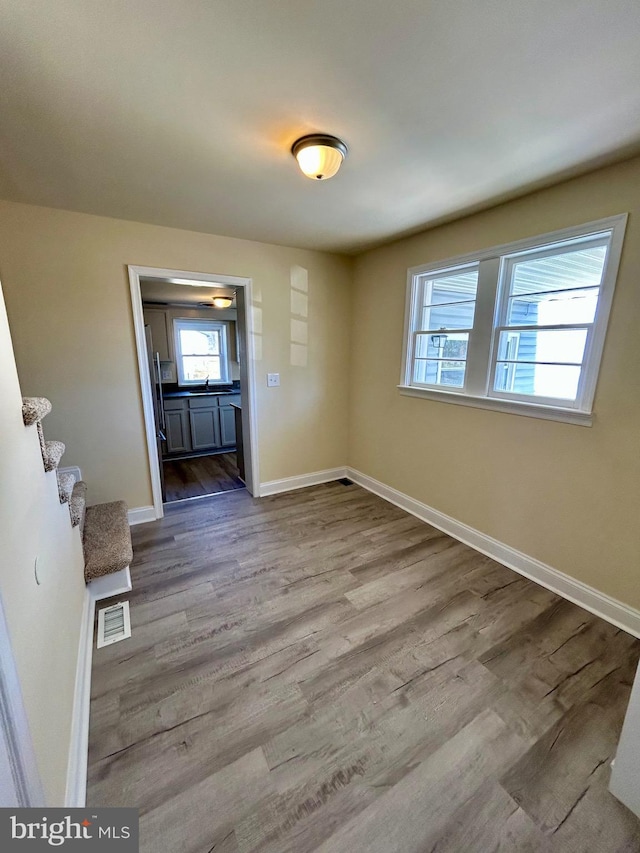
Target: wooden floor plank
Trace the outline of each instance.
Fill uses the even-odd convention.
[[[235,451],[178,459],[164,459],[162,463],[164,472],[165,500],[170,502],[244,488],[244,483],[240,480]]]
[[[92,805],[129,805],[141,809],[141,851],[200,853],[374,853],[522,851],[640,853],[639,822],[607,792],[609,771],[640,650],[639,641],[359,488],[333,483],[254,501],[245,490],[170,507],[164,520],[133,528],[132,639],[95,651],[93,667],[88,802]]]

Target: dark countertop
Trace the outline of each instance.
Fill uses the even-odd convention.
[[[240,394],[240,389],[235,390],[228,390],[216,391],[212,390],[208,391],[192,391],[184,390],[163,392],[163,397],[166,399],[183,398],[209,396],[234,395]]]

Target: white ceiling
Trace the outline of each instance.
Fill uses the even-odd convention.
[[[184,285],[172,283],[171,280],[148,277],[140,279],[143,302],[199,306],[203,303],[211,303],[214,296],[232,296],[235,300],[235,292],[232,287],[226,286],[215,287],[204,285]],[[234,302],[232,310],[236,308]]]
[[[636,151],[640,143],[640,4],[634,0],[222,0],[0,0],[0,196],[8,199],[269,242],[340,251],[354,251]],[[301,175],[288,149],[297,137],[313,131],[332,133],[347,142],[351,152],[337,177],[317,184]]]

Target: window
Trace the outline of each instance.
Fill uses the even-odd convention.
[[[205,320],[179,319],[174,321],[174,328],[178,381],[179,385],[202,385],[208,380],[210,384],[224,384],[228,382],[227,329],[224,323]]]
[[[571,421],[588,423],[627,217],[623,216],[488,250],[461,259],[410,269],[403,373],[400,386],[404,393],[461,403]]]

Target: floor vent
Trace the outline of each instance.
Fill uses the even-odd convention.
[[[353,481],[345,477],[346,478],[341,478],[337,481],[342,485],[347,486],[353,485]]]
[[[125,601],[103,609],[99,610],[98,617],[98,625],[97,648],[103,647],[125,639],[131,637],[131,629],[129,607],[129,603]]]

